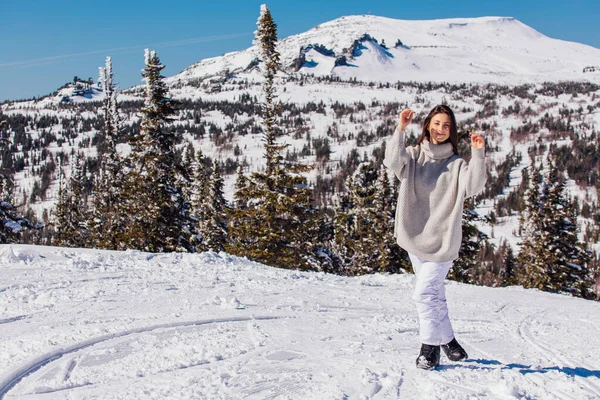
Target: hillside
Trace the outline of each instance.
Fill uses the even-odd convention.
[[[153,254],[134,251],[116,252],[2,244],[0,258],[0,399],[139,399],[158,398],[181,399],[283,398],[296,399],[473,399],[595,399],[600,396],[599,303],[515,287],[489,288],[447,282],[447,298],[457,336],[471,356],[465,362],[451,363],[444,358],[438,371],[417,370],[414,365],[419,346],[417,315],[411,297],[413,274],[349,277],[276,269],[222,253],[182,254]]]

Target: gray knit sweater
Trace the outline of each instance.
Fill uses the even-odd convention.
[[[383,164],[394,172],[400,181],[398,202],[396,211],[394,235],[402,248],[422,259],[433,262],[444,262],[454,260],[458,257],[462,236],[462,216],[464,199],[478,194],[484,187],[487,178],[485,166],[485,150],[472,148],[472,157],[469,164],[459,156],[454,154],[451,143],[436,145],[426,141],[416,146],[405,147],[403,131],[396,130],[387,146]]]

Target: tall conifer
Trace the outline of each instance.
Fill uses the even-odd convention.
[[[127,186],[125,196],[128,203],[127,210],[131,218],[122,241],[129,247],[153,252],[194,251],[193,240],[193,222],[189,213],[190,206],[182,194],[178,177],[182,170],[175,146],[181,137],[169,126],[176,112],[176,102],[168,96],[168,91],[161,72],[164,68],[155,51],[145,50],[145,67],[142,73],[145,83],[145,101],[141,113],[140,133],[134,137],[131,143],[132,149],[129,160],[131,170],[127,176]]]
[[[248,181],[243,172],[243,167],[240,165],[237,170],[237,176],[235,184],[234,201],[234,207],[242,212],[246,207],[248,200],[247,193]]]
[[[336,211],[335,240],[344,258],[346,273],[352,275],[357,275],[372,272],[377,269],[376,263],[379,253],[377,248],[380,242],[372,233],[375,223],[373,208],[375,195],[377,190],[377,172],[372,162],[362,162],[357,168],[353,175],[346,180],[347,197],[342,196],[340,206]]]
[[[103,145],[99,152],[100,169],[94,182],[93,209],[89,223],[91,245],[94,247],[112,249],[122,249],[121,241],[126,224],[125,203],[122,195],[124,179],[123,161],[116,148],[121,132],[121,119],[118,111],[116,86],[113,81],[112,58],[107,56],[105,66],[100,68],[99,82],[102,86],[104,94],[102,113],[104,125],[103,136]]]
[[[16,208],[12,203],[11,193],[12,191],[8,188],[13,185],[9,171],[1,170],[0,175],[0,244],[13,243],[18,241],[20,237],[20,233],[25,229],[35,228],[38,229],[42,227],[41,225],[34,225],[26,218],[18,214]],[[9,144],[9,140],[4,131],[8,126],[5,120],[0,123],[0,150]],[[12,164],[12,158],[9,163],[4,157],[13,157],[12,152],[6,152],[2,151],[2,156],[1,165]]]
[[[269,176],[277,173],[281,166],[283,157],[282,152],[287,146],[279,144],[276,141],[279,129],[278,120],[281,110],[280,104],[276,101],[277,97],[275,81],[276,75],[281,66],[280,63],[280,55],[276,48],[277,46],[277,27],[267,6],[262,4],[260,16],[257,22],[257,27],[254,43],[259,49],[262,60],[264,64],[263,72],[264,82],[263,87],[264,101],[262,104],[262,111],[264,134],[264,142],[266,165],[265,175]]]
[[[223,193],[223,180],[220,173],[218,160],[214,160],[212,171],[207,186],[206,216],[201,227],[202,237],[202,243],[207,249],[215,251],[220,251],[224,250],[228,235],[227,229],[226,203]]]
[[[590,254],[579,241],[577,235],[577,212],[571,199],[566,196],[564,180],[550,159],[548,159],[548,171],[544,181],[540,172],[536,171],[527,198],[527,213],[529,217],[525,231],[525,235],[518,258],[519,265],[517,281],[525,287],[531,287],[546,291],[569,293],[578,297],[591,298],[595,296],[592,290],[593,279],[587,265],[590,260]]]
[[[251,175],[242,193],[236,195],[236,203],[238,207],[245,207],[243,212],[233,211],[229,229],[231,241],[227,251],[269,264],[286,268],[308,269],[313,267],[314,255],[318,248],[314,241],[318,236],[318,213],[311,204],[312,191],[307,185],[306,178],[301,174],[309,170],[306,166],[284,162],[282,154],[287,145],[277,143],[280,129],[278,119],[281,109],[276,97],[275,77],[280,67],[280,56],[276,49],[277,39],[277,27],[268,8],[262,5],[254,43],[258,46],[262,58],[264,83],[263,88],[264,100],[261,106],[262,110],[266,168]]]
[[[62,175],[59,179],[59,197],[56,209],[56,221],[55,226],[56,232],[55,239],[56,237],[55,245],[70,247],[85,247],[89,245],[88,229],[87,224],[88,218],[87,197],[84,190],[85,180],[85,176],[82,155],[78,152],[71,163],[71,174],[67,185],[63,184],[63,180]]]
[[[203,229],[208,218],[209,212],[207,205],[208,203],[210,170],[205,163],[205,159],[201,150],[197,150],[193,166],[192,181],[190,189],[190,195],[191,213],[195,221],[195,226],[198,234],[194,243],[199,251],[203,251],[207,250],[203,238],[204,234]]]
[[[360,164],[353,175],[347,178],[345,185],[346,189],[344,193],[339,194],[335,202],[334,244],[333,249],[343,262],[343,273],[353,275],[377,272],[400,272],[406,270],[407,253],[398,246],[393,234],[394,230],[394,218],[395,202],[392,198],[393,194],[385,167],[375,169],[373,162],[369,161]]]
[[[513,251],[512,247],[507,240],[503,240],[500,245],[498,250],[501,255],[503,262],[503,267],[501,277],[504,285],[515,285],[517,281],[515,273],[516,266],[516,262]]]

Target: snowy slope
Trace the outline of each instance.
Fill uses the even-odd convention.
[[[581,44],[549,38],[513,18],[499,17],[462,18],[418,21],[400,20],[368,15],[342,17],[322,24],[306,32],[281,39],[278,46],[283,66],[291,73],[295,70],[295,60],[300,56],[302,49],[312,48],[305,53],[305,62],[299,70],[301,74],[329,75],[368,81],[386,82],[407,81],[489,82],[509,84],[561,80],[588,80],[600,82],[600,68],[584,73],[585,68],[600,66],[600,49]],[[239,77],[257,78],[248,68],[253,60],[258,57],[258,49],[253,46],[248,49],[201,61],[191,66],[172,78],[172,82],[184,83],[192,79],[205,79],[221,74],[226,70],[233,72]],[[347,57],[348,65],[335,66],[335,59],[343,55]],[[366,33],[371,38],[361,42],[359,47],[352,51],[353,41],[362,39]],[[318,46],[327,51],[315,51]]]
[[[457,336],[471,356],[466,362],[452,363],[445,359],[439,371],[429,372],[415,369],[414,362],[419,345],[416,313],[410,297],[414,275],[346,277],[275,269],[222,253],[182,254],[152,254],[137,252],[113,252],[16,245],[0,247],[0,399],[340,399],[596,399],[600,397],[600,303],[514,287],[495,289],[448,282],[448,301]]]

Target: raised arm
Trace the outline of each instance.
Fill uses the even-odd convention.
[[[482,136],[473,132],[471,135],[472,153],[471,159],[468,166],[465,165],[464,169],[461,173],[461,180],[460,184],[465,194],[465,198],[471,197],[477,195],[484,189],[487,178],[485,159],[485,142]]]
[[[405,143],[404,129],[411,123],[414,115],[413,111],[409,109],[404,109],[400,114],[398,125],[386,147],[385,155],[383,163],[387,168],[391,169],[398,178],[401,179],[404,167],[409,162],[409,156],[406,150]]]

